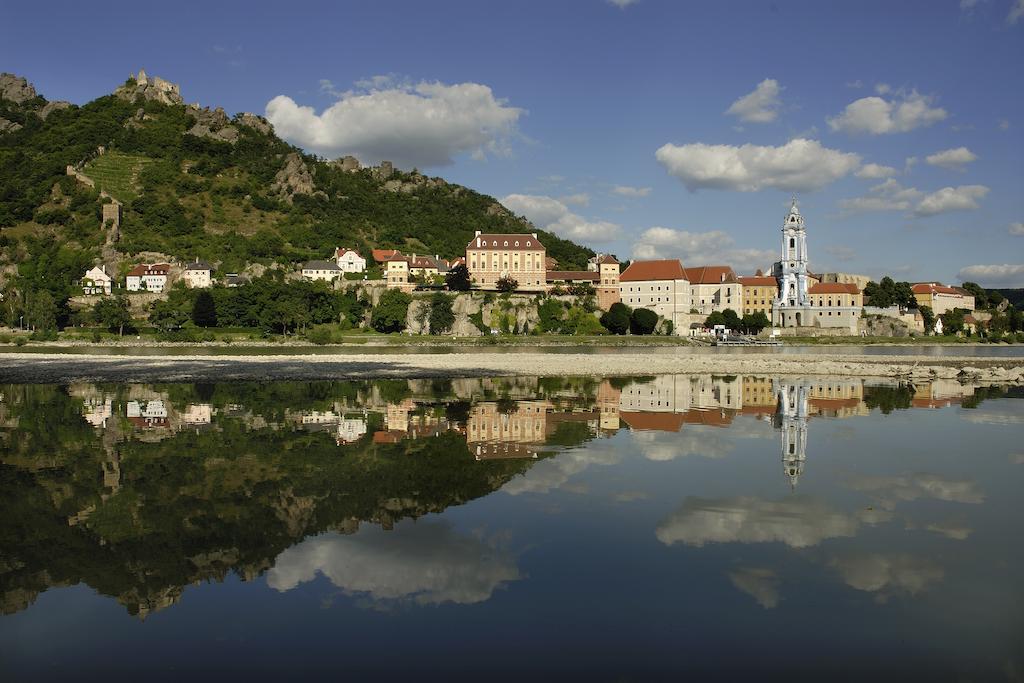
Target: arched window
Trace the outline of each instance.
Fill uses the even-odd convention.
[[[790,239],[790,243],[789,245],[791,249],[794,248],[795,248],[795,239],[791,237]]]

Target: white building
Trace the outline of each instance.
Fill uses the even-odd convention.
[[[112,277],[105,271],[105,266],[94,267],[85,273],[81,281],[81,285],[85,294],[90,295],[107,295],[111,294],[112,288]]]
[[[182,277],[190,288],[206,288],[212,286],[212,268],[208,263],[197,260],[186,265]]]
[[[724,265],[709,265],[684,269],[685,275],[690,284],[691,306],[703,316],[709,315],[713,312],[731,309],[742,316],[742,286],[732,268]]]
[[[159,264],[141,264],[134,267],[126,276],[126,290],[133,292],[144,291],[160,293],[164,291],[167,287],[170,265],[165,263]]]
[[[773,324],[777,326],[796,327],[811,325],[811,318],[808,276],[808,258],[805,223],[794,198],[782,228],[783,245],[782,260],[774,264],[773,273],[779,283],[779,293],[773,304]]]
[[[338,266],[344,273],[363,273],[366,269],[366,259],[358,254],[357,252],[351,249],[338,247],[335,253],[335,259]]]
[[[633,261],[619,277],[620,301],[632,308],[647,308],[673,323],[674,334],[687,334],[689,325],[689,312],[692,306],[691,289],[681,262],[677,259]]]
[[[791,487],[795,488],[803,471],[806,455],[808,424],[808,400],[810,389],[809,385],[804,383],[787,383],[781,382],[775,387],[778,398],[778,405],[775,417],[775,426],[781,430],[782,444],[782,460],[785,472],[790,481]]]
[[[302,276],[308,280],[317,281],[317,280],[330,282],[342,276],[342,269],[333,261],[314,260],[303,264],[302,269]]]

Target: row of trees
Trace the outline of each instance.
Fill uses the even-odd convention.
[[[621,302],[616,302],[600,317],[600,324],[612,334],[621,335],[629,333],[635,335],[648,335],[654,333],[659,319],[657,314],[652,310],[645,308],[632,309]]]
[[[771,324],[766,314],[760,311],[740,316],[732,309],[728,308],[722,311],[716,311],[707,317],[704,326],[709,329],[722,324],[727,329],[755,335]]]

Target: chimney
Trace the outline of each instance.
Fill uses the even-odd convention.
[[[475,233],[475,237],[479,237],[481,235],[481,231],[480,230],[476,230]]]
[[[726,277],[725,273],[724,272],[720,274],[720,282],[724,282]]]
[[[531,233],[534,238],[536,239],[537,237],[537,233]]]

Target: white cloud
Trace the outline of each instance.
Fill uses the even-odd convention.
[[[978,201],[988,194],[989,188],[982,185],[967,185],[969,186],[946,187],[925,196],[919,203],[915,209],[915,214],[919,216],[930,216],[953,211],[973,210],[979,208]]]
[[[973,9],[977,5],[978,5],[980,0],[960,0],[960,9],[965,11]]]
[[[486,601],[502,585],[522,578],[514,560],[508,553],[479,538],[457,535],[446,521],[421,521],[400,523],[391,531],[365,526],[353,535],[325,534],[308,539],[281,553],[267,574],[267,584],[280,592],[287,591],[322,574],[347,594],[364,596],[378,602],[409,601],[422,605],[434,605],[447,602],[470,604]]]
[[[765,568],[741,568],[728,573],[730,580],[736,588],[753,597],[760,606],[766,609],[771,609],[777,606],[779,601],[779,590],[780,580],[775,571]]]
[[[635,187],[631,186],[617,185],[612,189],[612,193],[622,196],[634,198],[645,197],[649,195],[652,190],[650,187]]]
[[[999,265],[971,265],[960,270],[958,276],[961,281],[974,281],[984,286],[1019,287],[1024,287],[1024,264],[1003,264]]]
[[[890,178],[884,182],[870,188],[867,195],[862,197],[840,200],[839,205],[845,215],[875,211],[909,211],[924,194],[915,188],[906,188],[894,179]]]
[[[1004,131],[1008,130],[1010,127],[1010,123],[1008,119],[999,119],[998,126],[999,130]]]
[[[864,84],[863,80],[859,79],[848,82],[844,85],[849,88],[856,89],[863,88]]]
[[[874,163],[869,163],[862,166],[855,174],[856,177],[864,179],[878,179],[887,178],[897,174],[899,172],[894,167],[886,166]]]
[[[765,79],[756,86],[755,90],[737,99],[725,113],[739,117],[742,121],[754,123],[765,123],[774,121],[777,117],[781,103],[779,96],[782,89],[775,79]]]
[[[941,151],[926,157],[926,162],[931,165],[949,169],[962,170],[963,166],[976,160],[977,156],[966,147],[960,147]]]
[[[524,216],[536,226],[565,238],[595,242],[608,241],[616,238],[620,231],[620,225],[605,221],[590,221],[572,212],[563,202],[549,196],[541,195],[510,194],[500,200],[502,204],[514,213]]]
[[[680,508],[659,524],[656,530],[657,539],[667,545],[679,543],[701,547],[707,543],[749,543],[780,542],[795,548],[814,546],[826,539],[855,536],[860,522],[855,518],[835,511],[819,500],[803,497],[792,497],[775,502],[752,497],[739,497],[719,499],[688,497]]]
[[[1009,225],[1009,234],[1014,235],[1020,236],[1024,236],[1024,222],[1016,222]]]
[[[831,245],[824,248],[824,252],[838,261],[845,262],[853,260],[856,256],[856,251],[851,247],[839,245]]]
[[[567,195],[560,197],[560,201],[566,204],[570,204],[582,206],[588,206],[590,201],[590,196],[586,193],[574,193],[576,194]]]
[[[928,524],[925,528],[929,531],[940,534],[952,540],[966,540],[974,530],[960,522],[949,520],[946,521]]]
[[[909,131],[922,126],[928,126],[945,119],[948,115],[944,109],[931,106],[934,98],[912,91],[908,94],[899,94],[890,100],[875,96],[861,98],[847,105],[843,112],[837,116],[826,118],[831,130],[854,134],[865,133],[876,135]]]
[[[335,93],[340,99],[318,115],[313,107],[299,105],[289,97],[280,94],[266,105],[266,116],[281,137],[316,153],[330,157],[352,154],[365,163],[376,163],[387,158],[404,168],[448,165],[458,154],[505,154],[523,111],[496,98],[488,86],[475,83],[445,84],[438,82],[400,83],[386,76],[361,83],[358,90],[338,93],[330,81],[321,80],[321,91]]]
[[[1018,412],[1016,408],[1002,408],[999,403],[987,404],[980,409],[962,410],[961,415],[964,420],[975,424],[996,425],[1024,425],[1024,414]],[[1021,268],[1021,266],[1013,266],[1013,268]],[[1020,271],[1024,275],[1024,270]]]
[[[697,143],[682,145],[666,144],[657,150],[656,157],[669,173],[679,179],[691,190],[703,188],[754,191],[770,188],[792,191],[812,191],[825,186],[849,174],[860,165],[860,155],[825,148],[816,140],[797,138],[779,147],[746,144],[738,146]]]
[[[1024,0],[1015,0],[1006,19],[1006,22],[1011,25],[1016,24],[1024,14]]]
[[[615,5],[621,9],[624,9],[636,3],[640,0],[606,0],[611,4]]]
[[[891,86],[885,83],[878,83],[875,87],[875,91],[880,95],[884,95],[890,93],[892,90]]]
[[[614,465],[621,461],[622,455],[619,449],[608,443],[609,439],[588,443],[586,448],[563,451],[557,457],[544,459],[534,464],[526,473],[511,480],[502,487],[501,491],[510,495],[531,494],[545,494],[553,490],[565,489],[570,480],[593,465]]]
[[[777,252],[750,248],[736,248],[734,239],[724,231],[692,232],[657,226],[645,230],[634,244],[632,255],[634,259],[679,258],[686,267],[703,264],[729,264],[739,273],[752,272],[758,268],[767,268],[777,257]]]

